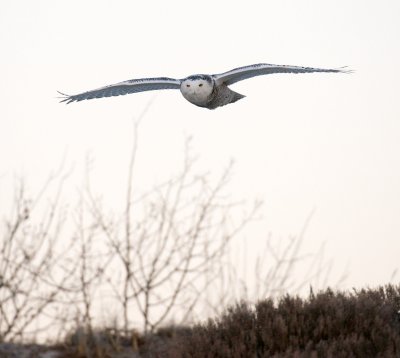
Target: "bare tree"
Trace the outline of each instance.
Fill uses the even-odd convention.
[[[196,171],[197,160],[191,153],[189,138],[185,143],[182,166],[173,177],[153,187],[146,193],[138,192],[135,185],[135,163],[138,152],[139,122],[134,125],[132,150],[130,156],[124,198],[119,210],[108,216],[101,200],[92,190],[89,166],[86,179],[75,210],[65,210],[60,201],[64,178],[60,178],[53,200],[46,203],[45,210],[38,210],[39,201],[43,204],[44,192],[56,181],[54,175],[34,200],[30,201],[22,183],[16,191],[13,212],[5,222],[0,244],[0,341],[22,340],[32,333],[57,325],[64,333],[74,325],[81,327],[84,334],[89,333],[90,342],[84,338],[82,352],[89,352],[94,338],[94,327],[99,324],[100,309],[105,310],[104,301],[111,305],[115,314],[115,328],[127,334],[140,323],[145,333],[150,332],[172,320],[179,324],[190,322],[201,307],[203,315],[219,313],[225,307],[244,297],[252,301],[268,296],[279,296],[290,290],[297,290],[313,282],[326,282],[330,268],[323,256],[323,248],[313,255],[303,255],[301,248],[308,221],[299,236],[288,239],[281,247],[268,236],[263,251],[259,248],[256,260],[245,262],[232,261],[232,242],[256,215],[261,203],[256,201],[248,207],[235,202],[228,190],[233,164],[228,164],[216,178],[209,173]],[[298,263],[310,258],[309,268],[301,282],[294,279]],[[241,264],[253,271],[251,279],[239,272]],[[66,233],[61,232],[68,218],[72,219]]]
[[[27,334],[31,333],[30,337],[47,327],[38,321],[47,313],[56,300],[60,292],[58,285],[52,278],[52,270],[59,257],[55,251],[55,247],[60,235],[65,212],[59,208],[59,201],[63,180],[59,180],[54,199],[48,203],[46,209],[41,211],[37,207],[42,197],[55,178],[51,177],[35,199],[29,199],[22,181],[16,190],[14,200],[14,206],[9,219],[4,221],[3,228],[3,234],[0,240],[0,341],[6,340],[11,341],[24,338]],[[52,281],[51,285],[45,283]],[[37,221],[38,217],[42,218]]]
[[[120,272],[123,279],[119,283],[110,275],[107,279],[121,306],[124,330],[127,331],[132,326],[131,321],[134,312],[142,317],[144,332],[153,330],[172,317],[181,316],[183,320],[188,318],[193,308],[205,292],[205,287],[209,286],[216,277],[214,270],[218,262],[222,260],[229,242],[253,217],[258,204],[253,207],[251,211],[236,223],[230,219],[232,210],[235,206],[224,193],[233,166],[228,166],[216,181],[212,182],[207,174],[196,174],[194,170],[195,160],[190,153],[190,138],[186,143],[182,170],[177,176],[157,186],[148,193],[134,199],[133,180],[133,173],[137,147],[137,124],[134,133],[134,141],[129,168],[125,209],[122,215],[124,230],[120,230],[118,223],[112,222],[105,215],[98,200],[91,194],[90,210],[94,218],[94,224],[101,228],[117,260],[114,264],[116,268],[113,273]]]

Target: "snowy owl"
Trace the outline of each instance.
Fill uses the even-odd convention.
[[[63,96],[61,102],[67,103],[89,99],[124,95],[132,93],[154,90],[171,89],[180,89],[183,97],[191,103],[197,106],[212,109],[235,102],[245,97],[245,96],[231,90],[228,86],[242,80],[261,75],[277,73],[307,73],[318,72],[347,73],[351,72],[344,67],[336,69],[325,69],[309,67],[283,65],[263,64],[254,64],[233,69],[224,73],[211,75],[202,74],[192,75],[182,79],[176,79],[165,77],[134,79],[117,83],[75,95],[69,95],[59,92]]]

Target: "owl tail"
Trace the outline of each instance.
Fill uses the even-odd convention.
[[[243,95],[231,90],[232,94],[233,92],[233,97],[231,101],[231,103],[233,103],[241,99],[246,97],[247,96]]]

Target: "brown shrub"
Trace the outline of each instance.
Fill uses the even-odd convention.
[[[228,309],[222,317],[194,327],[190,330],[173,338],[169,344],[168,357],[323,357],[395,357],[400,356],[400,322],[399,318],[400,298],[400,287],[389,286],[373,289],[365,289],[351,293],[335,292],[329,289],[315,295],[311,293],[308,299],[286,296],[282,298],[275,304],[269,299],[258,302],[253,309],[248,304],[242,303]]]
[[[275,357],[299,358],[328,357],[400,357],[400,286],[387,286],[374,289],[365,289],[348,293],[326,290],[314,295],[312,291],[307,299],[286,295],[276,302],[269,299],[261,300],[253,306],[243,302],[229,308],[220,317],[192,327],[173,326],[161,328],[152,333],[142,334],[136,331],[127,332],[115,329],[92,330],[78,329],[67,337],[64,343],[54,347],[24,346],[0,344],[0,357],[10,357],[21,356],[18,352],[32,351],[31,357],[42,357],[39,352],[52,352],[54,357],[133,358],[146,357],[172,358]]]

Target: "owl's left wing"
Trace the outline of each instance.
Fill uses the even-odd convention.
[[[151,78],[135,79],[122,82],[103,87],[75,95],[69,95],[59,92],[63,97],[60,102],[64,102],[68,103],[76,101],[88,100],[89,99],[124,95],[132,93],[154,90],[171,89],[180,89],[181,80],[164,77],[160,77],[158,78]]]
[[[344,67],[336,69],[323,69],[319,68],[307,67],[284,65],[264,64],[256,64],[237,68],[220,74],[213,75],[218,84],[223,84],[230,85],[236,82],[247,79],[253,77],[262,75],[278,73],[301,73],[324,72],[328,72],[339,73],[337,72],[347,73],[351,72]]]

